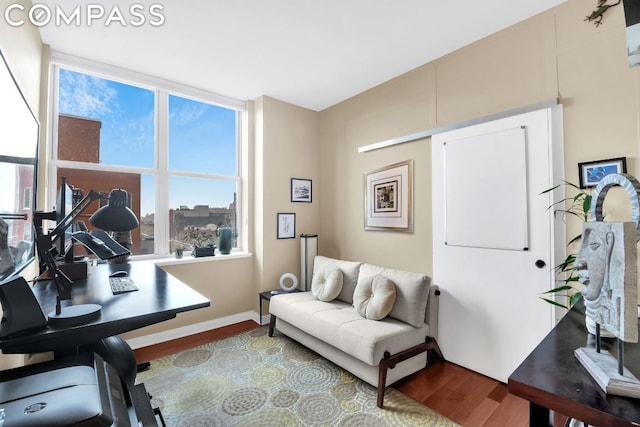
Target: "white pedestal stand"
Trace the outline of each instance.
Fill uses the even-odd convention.
[[[575,350],[575,355],[582,365],[590,374],[601,388],[608,394],[616,395],[635,398],[640,398],[640,381],[624,367],[622,375],[618,372],[618,361],[612,354],[605,350],[598,352],[593,348],[583,348]]]
[[[318,238],[317,234],[301,234],[300,238],[301,248],[301,280],[300,289],[303,291],[307,291],[311,290],[311,284],[312,280],[315,256],[318,254]]]

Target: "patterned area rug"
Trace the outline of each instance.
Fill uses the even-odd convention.
[[[330,426],[459,426],[453,422],[392,388],[387,389],[382,410],[376,406],[376,389],[287,337],[280,335],[269,337],[267,326],[216,341],[152,361],[151,368],[138,374],[138,382],[143,382],[152,397],[152,405],[160,407],[167,426]]]

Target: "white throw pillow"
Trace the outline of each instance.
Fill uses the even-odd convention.
[[[431,277],[422,274],[390,269],[364,263],[360,269],[360,277],[364,277],[373,276],[379,274],[389,278],[395,284],[396,290],[396,301],[389,317],[402,321],[418,328],[425,324],[425,315],[431,282]]]
[[[343,275],[341,270],[334,264],[327,264],[314,273],[312,280],[311,289],[313,296],[320,301],[331,301],[339,295],[343,287]]]
[[[354,306],[359,314],[364,317],[371,320],[380,320],[386,317],[392,311],[396,298],[396,289],[394,283],[384,275],[377,274],[375,275],[366,277],[359,279],[354,294]]]
[[[340,269],[343,275],[343,285],[342,290],[336,299],[347,303],[351,305],[353,302],[353,295],[357,282],[359,274],[359,270],[362,263],[331,258],[330,258],[319,255],[314,258],[314,263],[313,270],[314,274],[328,264],[334,264]]]

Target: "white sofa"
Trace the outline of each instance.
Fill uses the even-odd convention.
[[[444,360],[437,343],[438,307],[439,288],[432,284],[430,276],[409,272],[389,269],[364,263],[341,260],[318,256],[314,259],[313,278],[328,265],[337,266],[342,274],[343,288],[335,299],[328,301],[317,300],[311,291],[279,294],[271,298],[269,335],[273,336],[276,329],[350,372],[378,389],[377,406],[382,407],[386,386],[424,368],[428,362],[428,355],[432,354]],[[376,275],[382,275],[394,282],[396,295],[391,312],[381,320],[369,320],[360,315],[353,304],[353,297],[358,281]]]

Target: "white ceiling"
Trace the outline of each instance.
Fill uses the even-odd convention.
[[[213,0],[102,1],[90,3],[105,6],[105,18],[95,20],[91,26],[86,25],[86,4],[74,0],[40,0],[54,12],[57,4],[67,15],[79,4],[84,5],[81,25],[49,24],[41,27],[42,40],[53,50],[94,60],[174,81],[242,100],[252,100],[265,95],[314,110],[319,111],[484,37],[566,1],[561,0]],[[105,26],[106,17],[116,4],[126,22],[135,18],[127,10],[131,4],[144,4],[146,19],[158,21],[147,12],[153,3],[163,6],[164,23],[160,26],[123,26],[117,21]]]

